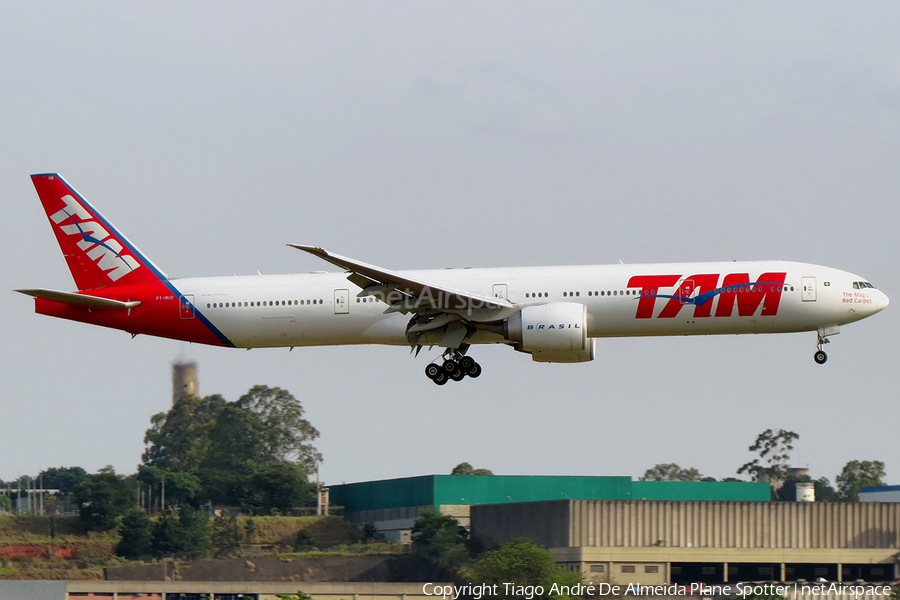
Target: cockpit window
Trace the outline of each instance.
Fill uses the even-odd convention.
[[[868,282],[864,282],[864,283],[867,288],[875,289],[875,286],[872,284]]]
[[[859,282],[853,282],[853,289],[860,289],[860,287]]]
[[[868,282],[853,282],[853,289],[876,289],[874,285]]]

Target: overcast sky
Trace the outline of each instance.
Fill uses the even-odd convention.
[[[439,388],[424,377],[423,367],[439,350],[411,358],[407,349],[363,346],[242,351],[183,344],[34,315],[33,300],[10,290],[35,287],[75,289],[28,174],[59,171],[171,277],[300,272],[334,268],[283,244],[311,244],[390,269],[755,259],[786,259],[829,265],[865,276],[900,304],[900,48],[898,3],[782,2],[0,2],[0,200],[6,225],[0,255],[2,346],[0,350],[0,480],[62,465],[135,471],[151,415],[171,407],[170,363],[179,356],[199,362],[200,392],[236,399],[256,383],[285,388],[301,399],[311,423],[321,431],[322,477],[328,484],[446,472],[464,460],[499,474],[628,475],[636,478],[655,463],[674,462],[721,479],[753,457],[747,448],[766,427],[800,433],[792,463],[832,479],[849,460],[883,460],[891,483],[899,483],[897,375],[900,306],[845,328],[832,341],[826,366],[814,364],[815,334],[599,340],[592,364],[540,365],[504,346],[472,349],[485,374]]]

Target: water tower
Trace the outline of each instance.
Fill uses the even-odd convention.
[[[197,364],[194,362],[187,362],[175,361],[172,366],[173,396],[173,404],[182,397],[186,395],[190,395],[197,396],[199,388],[197,373]]]
[[[815,490],[814,483],[808,482],[798,482],[796,485],[796,502],[815,502]]]

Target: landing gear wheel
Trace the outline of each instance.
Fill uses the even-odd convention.
[[[466,374],[467,373],[460,369],[457,370],[448,377],[454,381],[460,381],[465,378]]]
[[[441,367],[433,363],[431,363],[426,366],[425,371],[426,376],[430,379],[434,380],[438,375],[442,374]]]
[[[458,366],[455,360],[449,359],[442,364],[443,368],[448,375],[452,374],[458,370]]]
[[[459,361],[459,367],[463,372],[468,373],[471,371],[476,363],[471,357],[467,356],[463,356]]]
[[[467,372],[467,375],[472,378],[476,378],[480,376],[482,372],[482,368],[478,363],[474,363],[473,368]]]
[[[440,386],[447,384],[448,379],[447,375],[442,372],[432,379],[434,383]]]
[[[817,350],[814,355],[814,359],[817,364],[824,364],[827,360],[827,354],[821,350]]]

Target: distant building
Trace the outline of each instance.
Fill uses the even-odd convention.
[[[195,396],[199,395],[199,387],[196,362],[185,362],[175,361],[172,366],[173,396],[172,398],[173,404],[178,400],[184,396],[189,395]]]
[[[528,538],[550,549],[557,563],[573,571],[582,571],[586,578],[615,584],[716,583],[756,581],[849,581],[890,582],[900,577],[896,553],[900,543],[900,503],[735,502],[701,501],[557,500],[541,502],[471,506],[471,533],[490,545],[500,545],[518,538]]]
[[[900,486],[891,486],[861,487],[859,494],[859,498],[860,502],[900,502]]]
[[[528,476],[429,475],[423,476],[329,486],[332,505],[344,506],[346,519],[360,526],[370,523],[389,540],[407,541],[412,525],[424,509],[429,508],[454,517],[465,527],[469,526],[471,506],[478,505],[565,499],[606,500],[722,500],[765,502],[770,500],[770,486],[766,483],[734,482],[652,482],[632,481],[630,477],[581,476]]]

